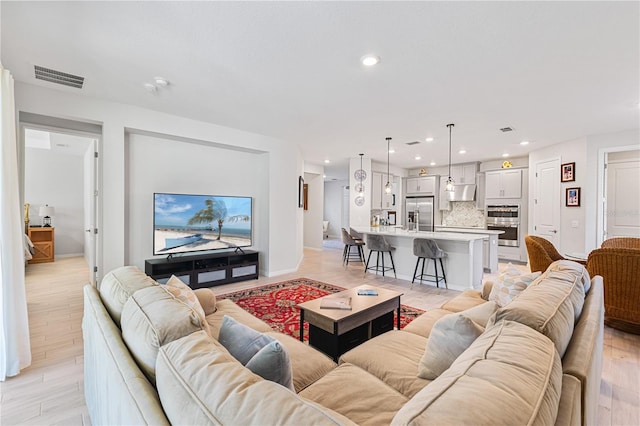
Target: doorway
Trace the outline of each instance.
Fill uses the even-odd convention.
[[[50,219],[55,235],[53,244],[55,257],[83,257],[87,263],[90,282],[95,286],[101,262],[98,237],[99,209],[98,150],[101,137],[100,133],[87,130],[87,124],[48,117],[20,113],[20,148],[22,173],[21,188],[21,197],[24,204],[30,204],[29,217],[25,217],[25,230],[28,231],[29,226],[38,227],[43,225],[42,220],[38,214],[42,205],[52,207],[53,214]],[[89,129],[101,129],[101,126],[89,125]]]
[[[542,237],[552,242],[554,246],[559,247],[560,239],[560,210],[561,202],[560,185],[558,177],[558,170],[560,170],[560,158],[553,158],[535,163],[535,168],[533,208],[533,225],[534,234]]]
[[[609,238],[625,236],[640,237],[640,149],[632,150],[604,152],[604,166],[603,185],[604,195],[602,199],[602,241]]]

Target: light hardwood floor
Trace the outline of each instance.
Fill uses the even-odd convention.
[[[82,311],[82,288],[87,281],[87,266],[82,258],[58,259],[53,263],[28,265],[26,279],[33,363],[20,374],[0,384],[0,425],[26,424],[91,424],[83,397],[83,356],[81,327]],[[305,258],[298,272],[280,276],[214,287],[215,292],[219,294],[298,277],[305,277],[349,288],[365,283],[403,291],[402,303],[422,309],[432,309],[459,293],[423,284],[410,289],[410,282],[368,274],[365,278],[361,263],[354,263],[345,268],[341,264],[341,248],[329,248],[321,251],[305,250]],[[640,425],[640,337],[605,327],[603,370],[599,414],[599,425]],[[491,279],[492,275],[485,275],[485,279]]]

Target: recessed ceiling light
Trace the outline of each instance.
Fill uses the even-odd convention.
[[[415,160],[420,160],[421,158],[421,156],[420,155],[416,155],[415,158]]]
[[[155,77],[154,80],[157,86],[164,87],[168,86],[169,85],[169,81],[161,77]]]
[[[460,149],[459,152],[459,154],[465,154],[466,152],[466,150],[464,149]]]
[[[502,157],[507,158],[505,157],[509,157],[509,154],[508,153],[504,153],[503,152]]]
[[[148,92],[155,92],[157,89],[158,88],[154,85],[150,83],[144,83],[143,86]]]
[[[366,66],[373,66],[379,63],[380,61],[380,57],[375,55],[366,55],[361,58],[361,60],[362,64]]]
[[[529,143],[529,141],[524,141],[520,142],[520,145],[528,145]]]
[[[329,159],[325,159],[324,162],[325,164],[329,164],[331,161]]]
[[[428,137],[424,140],[427,142],[431,142],[434,141],[434,138],[432,137]]]
[[[430,166],[435,166],[436,164],[436,163],[432,161],[430,164]]]

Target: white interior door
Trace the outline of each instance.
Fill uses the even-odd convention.
[[[95,286],[97,273],[97,208],[97,140],[94,140],[85,154],[84,165],[84,172],[85,176],[84,183],[84,225],[85,233],[84,256],[89,268],[89,282]]]
[[[606,192],[605,197],[606,203],[605,226],[605,239],[620,236],[627,236],[640,237],[640,221],[638,215],[640,211],[640,159],[638,159],[638,151],[610,154],[605,178],[606,186]],[[630,159],[623,159],[626,155]]]
[[[558,158],[535,163],[535,170],[533,216],[534,232],[537,235],[550,240],[559,250],[560,234],[560,210],[561,204],[560,181],[560,159]]]

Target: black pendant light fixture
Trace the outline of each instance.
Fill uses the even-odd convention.
[[[391,137],[386,137],[387,145],[387,182],[385,186],[385,193],[390,194],[391,194],[393,188],[391,183],[390,180],[390,173],[389,169],[390,169],[389,163],[390,145]]]
[[[451,192],[453,192],[455,183],[451,176],[451,152],[452,148],[451,135],[452,129],[454,126],[453,122],[450,124],[446,124],[449,129],[449,155],[448,170],[449,168],[448,178],[446,182],[446,191]]]

